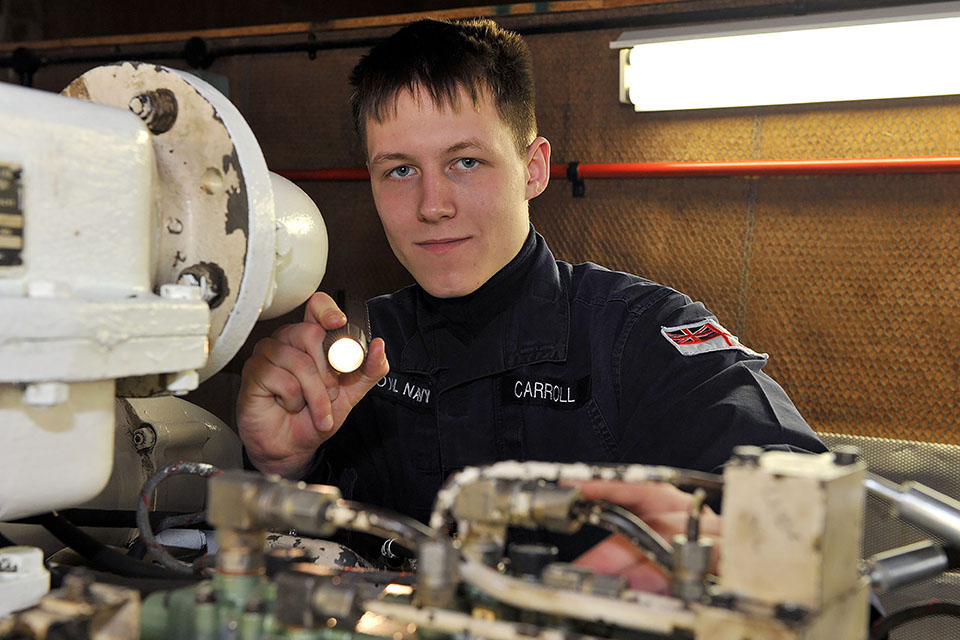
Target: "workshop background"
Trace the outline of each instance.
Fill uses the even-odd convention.
[[[955,410],[960,377],[958,328],[960,176],[944,174],[586,180],[584,197],[574,197],[570,182],[557,178],[531,206],[532,219],[558,258],[573,262],[591,261],[660,281],[704,302],[748,347],[771,354],[766,370],[783,385],[815,430],[959,444]],[[349,71],[370,45],[417,15],[397,12],[432,11],[434,16],[488,15],[526,35],[536,63],[538,128],[553,144],[553,163],[677,162],[955,155],[960,144],[960,96],[918,99],[641,114],[618,102],[618,52],[608,47],[626,29],[809,11],[910,3],[905,2],[658,0],[575,0],[460,9],[469,2],[312,3],[308,2],[166,3],[162,11],[110,10],[106,2],[82,9],[74,3],[0,0],[0,58],[11,60],[16,49],[39,55],[40,65],[30,73],[2,67],[0,79],[56,91],[96,63],[91,59],[154,54],[150,61],[191,70],[179,52],[191,36],[202,36],[211,53],[231,47],[322,43],[315,57],[302,52],[195,57],[207,79],[223,85],[259,139],[269,167],[275,171],[361,166],[364,161],[354,137],[347,104]],[[378,222],[367,182],[298,182],[321,208],[332,244],[322,290],[354,300],[389,292],[412,281],[391,253]],[[190,398],[233,424],[233,404],[242,363],[256,339],[278,326],[276,321],[259,326],[238,357]]]

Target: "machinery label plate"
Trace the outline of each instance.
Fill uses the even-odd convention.
[[[18,267],[22,265],[23,236],[23,213],[21,207],[21,181],[22,169],[18,164],[0,163],[0,276],[6,275],[9,267]]]

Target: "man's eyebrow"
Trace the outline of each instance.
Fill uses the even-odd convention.
[[[482,142],[479,138],[472,137],[458,142],[448,147],[444,150],[444,154],[448,155],[460,152],[467,149],[476,149],[486,153],[490,153],[489,147]],[[407,154],[400,152],[383,152],[375,155],[370,161],[371,166],[389,162],[402,162],[407,163],[413,161],[413,157]]]
[[[376,155],[371,159],[370,164],[374,165],[386,162],[393,162],[395,161],[408,162],[412,159],[409,155],[399,152],[384,152]]]
[[[448,154],[459,152],[468,149],[475,148],[486,153],[490,153],[490,149],[478,138],[468,138],[448,147],[444,152]]]

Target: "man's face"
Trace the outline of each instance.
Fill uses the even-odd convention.
[[[458,297],[475,291],[515,256],[525,240],[529,227],[527,201],[545,189],[549,168],[549,143],[539,137],[523,155],[518,151],[512,130],[502,121],[494,104],[484,92],[476,109],[468,93],[460,89],[460,110],[439,109],[425,92],[416,96],[404,90],[398,96],[396,113],[379,123],[371,118],[366,121],[367,150],[373,195],[387,238],[398,259],[428,293],[438,297]]]

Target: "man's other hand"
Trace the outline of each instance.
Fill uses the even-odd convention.
[[[237,408],[238,431],[251,461],[263,473],[275,473],[295,480],[305,472],[320,445],[336,433],[353,407],[389,371],[383,339],[377,338],[370,343],[366,360],[360,369],[348,374],[340,374],[329,365],[323,345],[326,332],[344,326],[348,319],[327,294],[318,291],[308,300],[303,322],[280,327],[272,336],[260,340],[243,368]]]
[[[609,481],[588,481],[578,484],[585,499],[592,500],[601,500],[623,506],[639,517],[671,544],[674,534],[685,533],[693,496],[670,485],[657,483],[638,484]],[[585,552],[574,563],[589,568],[602,574],[620,575],[626,578],[631,588],[654,593],[670,594],[670,578],[622,535],[614,534]],[[704,507],[700,517],[700,535],[714,539],[714,543],[718,545],[721,528],[721,518],[708,507]],[[718,556],[718,547],[714,547],[713,565],[715,571]]]

